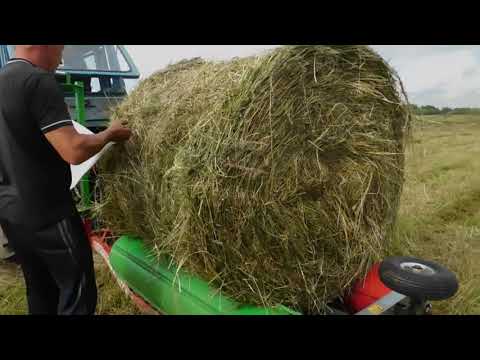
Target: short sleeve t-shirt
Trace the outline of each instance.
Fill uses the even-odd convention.
[[[53,74],[37,67],[24,59],[13,59],[0,70],[0,219],[38,229],[56,223],[72,213],[74,205],[70,190],[71,176],[70,165],[63,160],[46,138],[45,134],[61,127],[73,125],[64,98],[63,93]]]

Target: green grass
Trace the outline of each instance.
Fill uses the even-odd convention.
[[[23,279],[21,276],[21,271],[15,266],[8,263],[0,262],[0,314],[5,315],[16,315],[25,313],[26,306],[26,302],[24,294],[25,291]]]
[[[108,267],[105,265],[100,257],[95,256],[95,264],[98,292],[97,315],[136,315],[140,314],[138,310],[130,300],[124,294],[109,271]],[[22,315],[27,313],[27,307],[24,282],[19,269],[12,265],[0,262],[0,315]]]
[[[407,159],[407,180],[403,195],[395,241],[392,254],[408,254],[440,262],[455,272],[460,280],[461,287],[456,297],[451,300],[434,304],[434,311],[438,314],[480,314],[480,139],[480,116],[458,115],[447,117],[440,116],[424,117],[415,122],[412,145],[409,149]],[[96,263],[99,294],[98,314],[135,314],[139,313],[118,287],[105,266],[97,259]],[[17,269],[0,263],[0,314],[24,314],[26,310],[23,281]]]
[[[434,304],[437,314],[480,314],[480,154],[480,116],[456,115],[447,117],[441,116],[431,116],[419,118],[415,125],[413,143],[408,152],[407,161],[407,180],[403,195],[396,238],[397,244],[392,253],[413,255],[440,262],[456,273],[460,281],[460,289],[456,297],[448,301]]]

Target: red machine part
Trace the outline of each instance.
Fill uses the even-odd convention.
[[[355,283],[350,293],[345,300],[346,305],[349,307],[352,313],[356,313],[368,307],[392,291],[381,281],[379,273],[380,263],[376,263],[371,269],[364,280],[360,280]]]

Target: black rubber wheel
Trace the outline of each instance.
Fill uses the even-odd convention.
[[[432,262],[410,257],[394,257],[386,259],[381,265],[379,271],[381,280],[387,287],[396,292],[414,299],[426,301],[437,301],[449,299],[458,291],[459,284],[455,274],[439,264]]]

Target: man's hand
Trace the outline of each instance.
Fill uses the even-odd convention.
[[[89,159],[102,150],[104,146],[110,142],[125,142],[130,138],[132,134],[131,130],[127,128],[119,121],[114,121],[105,131],[92,135],[87,135],[78,133],[73,126],[65,126],[44,134],[46,138],[64,160],[70,164],[74,165],[78,165]]]
[[[132,135],[132,131],[128,128],[124,126],[128,123],[116,120],[111,123],[109,127],[106,131],[108,140],[114,142],[118,143],[128,141]]]

